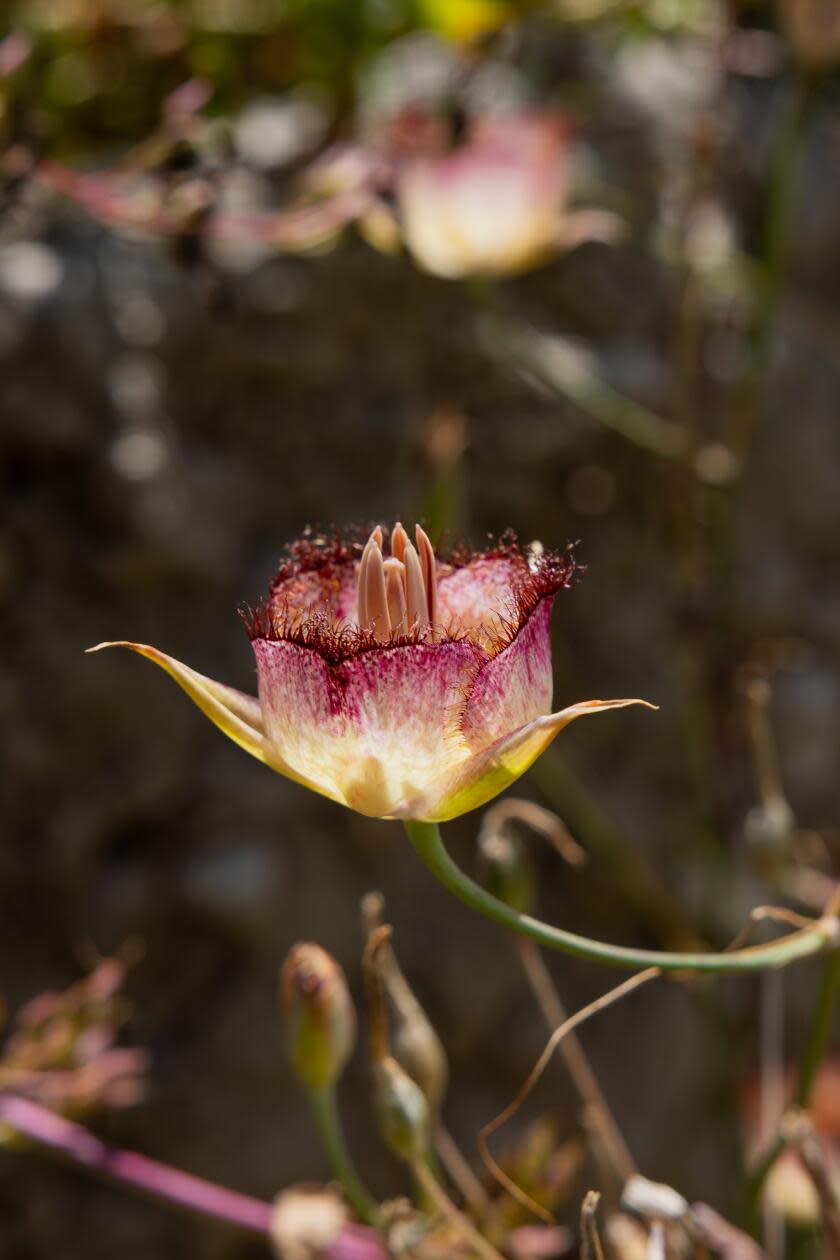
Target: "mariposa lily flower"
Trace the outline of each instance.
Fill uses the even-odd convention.
[[[552,674],[549,623],[554,596],[574,580],[573,555],[521,549],[511,538],[488,552],[438,559],[425,532],[418,526],[413,544],[402,525],[394,526],[387,549],[383,530],[377,526],[365,545],[308,535],[292,546],[263,606],[245,618],[257,662],[257,699],[216,682],[151,646],[127,642],[99,646],[126,646],[163,667],[222,731],[247,751],[283,775],[367,816],[439,822],[481,806],[520,776],[570,722],[583,715],[645,702],[636,700],[584,701],[552,713]]]
[[[548,114],[524,114],[473,117],[463,138],[452,147],[405,158],[395,181],[402,236],[419,267],[442,278],[495,277],[525,272],[587,239],[611,240],[618,234],[618,219],[604,211],[568,207],[572,169],[569,125],[561,118]]]

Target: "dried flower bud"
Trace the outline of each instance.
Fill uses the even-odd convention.
[[[287,1042],[293,1067],[300,1081],[307,1089],[317,1092],[333,1084],[343,1069],[355,1045],[356,1017],[342,968],[329,954],[316,944],[299,943],[287,955],[281,974],[281,1003],[288,1022]]]
[[[422,1089],[389,1054],[373,1064],[373,1091],[376,1114],[383,1142],[399,1157],[411,1163],[425,1159],[429,1148],[430,1116],[428,1103]]]
[[[372,960],[388,996],[394,1017],[392,1037],[393,1053],[398,1062],[423,1091],[433,1114],[438,1112],[447,1087],[449,1073],[447,1056],[441,1040],[401,969],[389,936],[377,948]],[[384,900],[380,892],[371,892],[364,897],[362,903],[363,922],[368,937],[381,926],[384,913]]]
[[[479,876],[482,884],[494,896],[516,911],[527,912],[531,909],[535,898],[535,877],[533,867],[526,855],[523,844],[507,830],[493,828],[480,831],[477,843],[479,854]]]
[[[420,1087],[424,1094],[431,1110],[436,1113],[439,1109],[448,1083],[448,1061],[440,1039],[418,1002],[398,1003],[395,998],[395,1017],[393,1037],[394,1054],[400,1064]]]

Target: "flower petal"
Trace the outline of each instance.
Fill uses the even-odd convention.
[[[108,647],[124,647],[144,656],[164,669],[182,688],[206,716],[237,744],[256,758],[282,774],[308,787],[315,786],[306,779],[295,773],[277,755],[265,737],[260,706],[257,699],[206,677],[184,664],[151,646],[127,641],[103,642],[87,650],[92,653]]]
[[[550,634],[550,620],[553,597],[546,597],[535,608],[508,646],[484,663],[478,673],[461,721],[461,729],[472,751],[479,751],[505,735],[550,712],[552,696],[552,664]]]
[[[427,784],[445,778],[472,754],[458,727],[465,700],[482,657],[475,645],[467,641],[372,648],[343,661],[330,663],[318,651],[290,641],[257,638],[253,643],[257,660],[260,698],[267,738],[275,755],[304,780],[318,785],[320,791],[370,817],[389,817],[402,801],[423,795]]]
[[[446,821],[481,806],[497,795],[523,774],[544,751],[562,729],[580,716],[638,704],[653,710],[658,707],[640,699],[619,699],[615,700],[592,700],[578,703],[556,713],[537,718],[491,744],[452,770],[448,778],[440,781],[425,796],[407,800],[394,812],[397,817],[439,822]]]
[[[515,590],[529,574],[527,564],[522,558],[488,556],[475,559],[469,563],[439,575],[438,583],[438,620],[447,631],[454,634],[482,631],[490,638],[497,637],[501,632],[503,623],[515,616],[516,603]]]

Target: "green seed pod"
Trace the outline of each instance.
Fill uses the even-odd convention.
[[[318,1092],[333,1084],[341,1073],[354,1048],[356,1036],[356,1017],[342,968],[329,954],[316,944],[298,943],[288,954],[281,972],[281,1005],[288,1022],[287,1043],[291,1062],[297,1077],[307,1090]]]
[[[523,844],[508,831],[494,828],[482,829],[477,841],[479,856],[479,878],[487,891],[513,909],[525,913],[530,911],[534,903],[536,882],[533,867],[526,855]]]
[[[376,1116],[383,1141],[398,1157],[410,1163],[425,1159],[429,1149],[430,1136],[430,1116],[428,1103],[422,1089],[392,1057],[389,1055],[373,1064],[373,1091]]]

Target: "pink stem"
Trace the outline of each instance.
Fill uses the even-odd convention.
[[[208,1216],[263,1237],[269,1235],[272,1204],[227,1189],[136,1153],[108,1145],[84,1128],[29,1099],[0,1091],[0,1122],[39,1146],[55,1152],[76,1166],[85,1168],[144,1194],[203,1216]],[[330,1260],[389,1260],[382,1237],[373,1229],[352,1222],[346,1224],[325,1255]]]
[[[110,1146],[80,1126],[28,1099],[0,1092],[0,1122],[36,1143],[61,1155],[77,1166],[85,1167],[134,1189],[200,1214],[222,1220],[251,1232],[263,1235],[268,1233],[272,1210],[270,1204],[224,1188],[133,1152]]]

